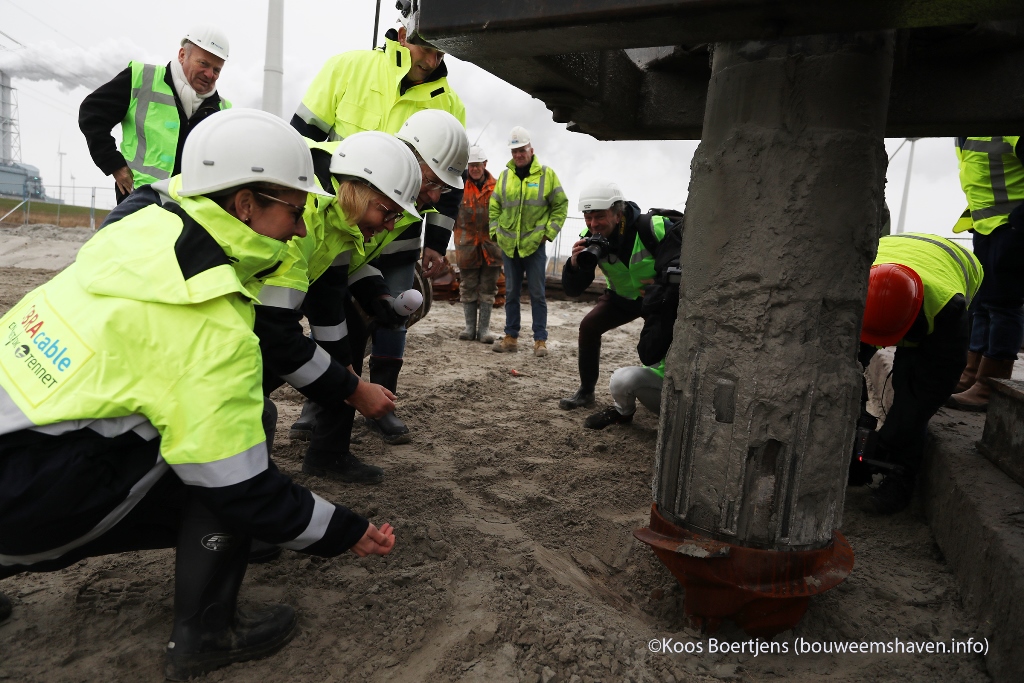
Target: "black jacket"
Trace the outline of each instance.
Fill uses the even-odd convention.
[[[122,123],[129,109],[132,89],[132,71],[130,66],[90,94],[81,103],[79,115],[79,126],[86,139],[90,153],[94,162],[104,174],[109,175],[128,164],[118,148],[111,132],[114,127]],[[172,92],[178,109],[180,126],[173,175],[180,173],[180,162],[183,146],[189,131],[210,115],[220,110],[221,98],[217,92],[204,100],[191,118],[186,116],[172,79],[170,63],[168,63],[164,80]]]

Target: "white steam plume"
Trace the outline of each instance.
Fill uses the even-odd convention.
[[[45,41],[29,46],[0,52],[0,70],[12,77],[35,81],[55,81],[63,92],[67,92],[77,87],[93,90],[127,67],[130,59],[147,60],[147,51],[130,42],[111,39],[87,49],[75,45],[59,44],[52,41]],[[164,61],[168,60],[175,55],[168,55]]]

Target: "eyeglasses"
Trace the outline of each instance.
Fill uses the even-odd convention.
[[[294,209],[293,218],[297,225],[303,218],[305,207],[303,206],[296,205],[265,193],[256,191],[256,194],[273,201],[285,205]]]
[[[384,217],[383,223],[389,223],[397,220],[404,214],[403,210],[394,211],[385,205],[378,202],[377,207]]]
[[[451,192],[452,188],[443,183],[426,180],[423,180],[421,189],[429,191],[434,189],[439,190],[440,194],[445,194]]]

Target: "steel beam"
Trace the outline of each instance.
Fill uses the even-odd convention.
[[[597,45],[602,49],[630,48],[743,40],[769,40],[787,36],[969,24],[987,21],[1024,19],[1024,4],[1018,0],[765,0],[543,0],[520,0],[516,2],[467,3],[463,0],[420,0],[419,33],[438,47],[467,60],[518,57],[592,51]]]

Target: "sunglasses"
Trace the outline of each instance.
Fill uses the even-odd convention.
[[[256,194],[273,201],[285,205],[294,209],[293,218],[296,224],[297,225],[303,218],[305,207],[303,206],[296,205],[265,193],[257,191]]]

